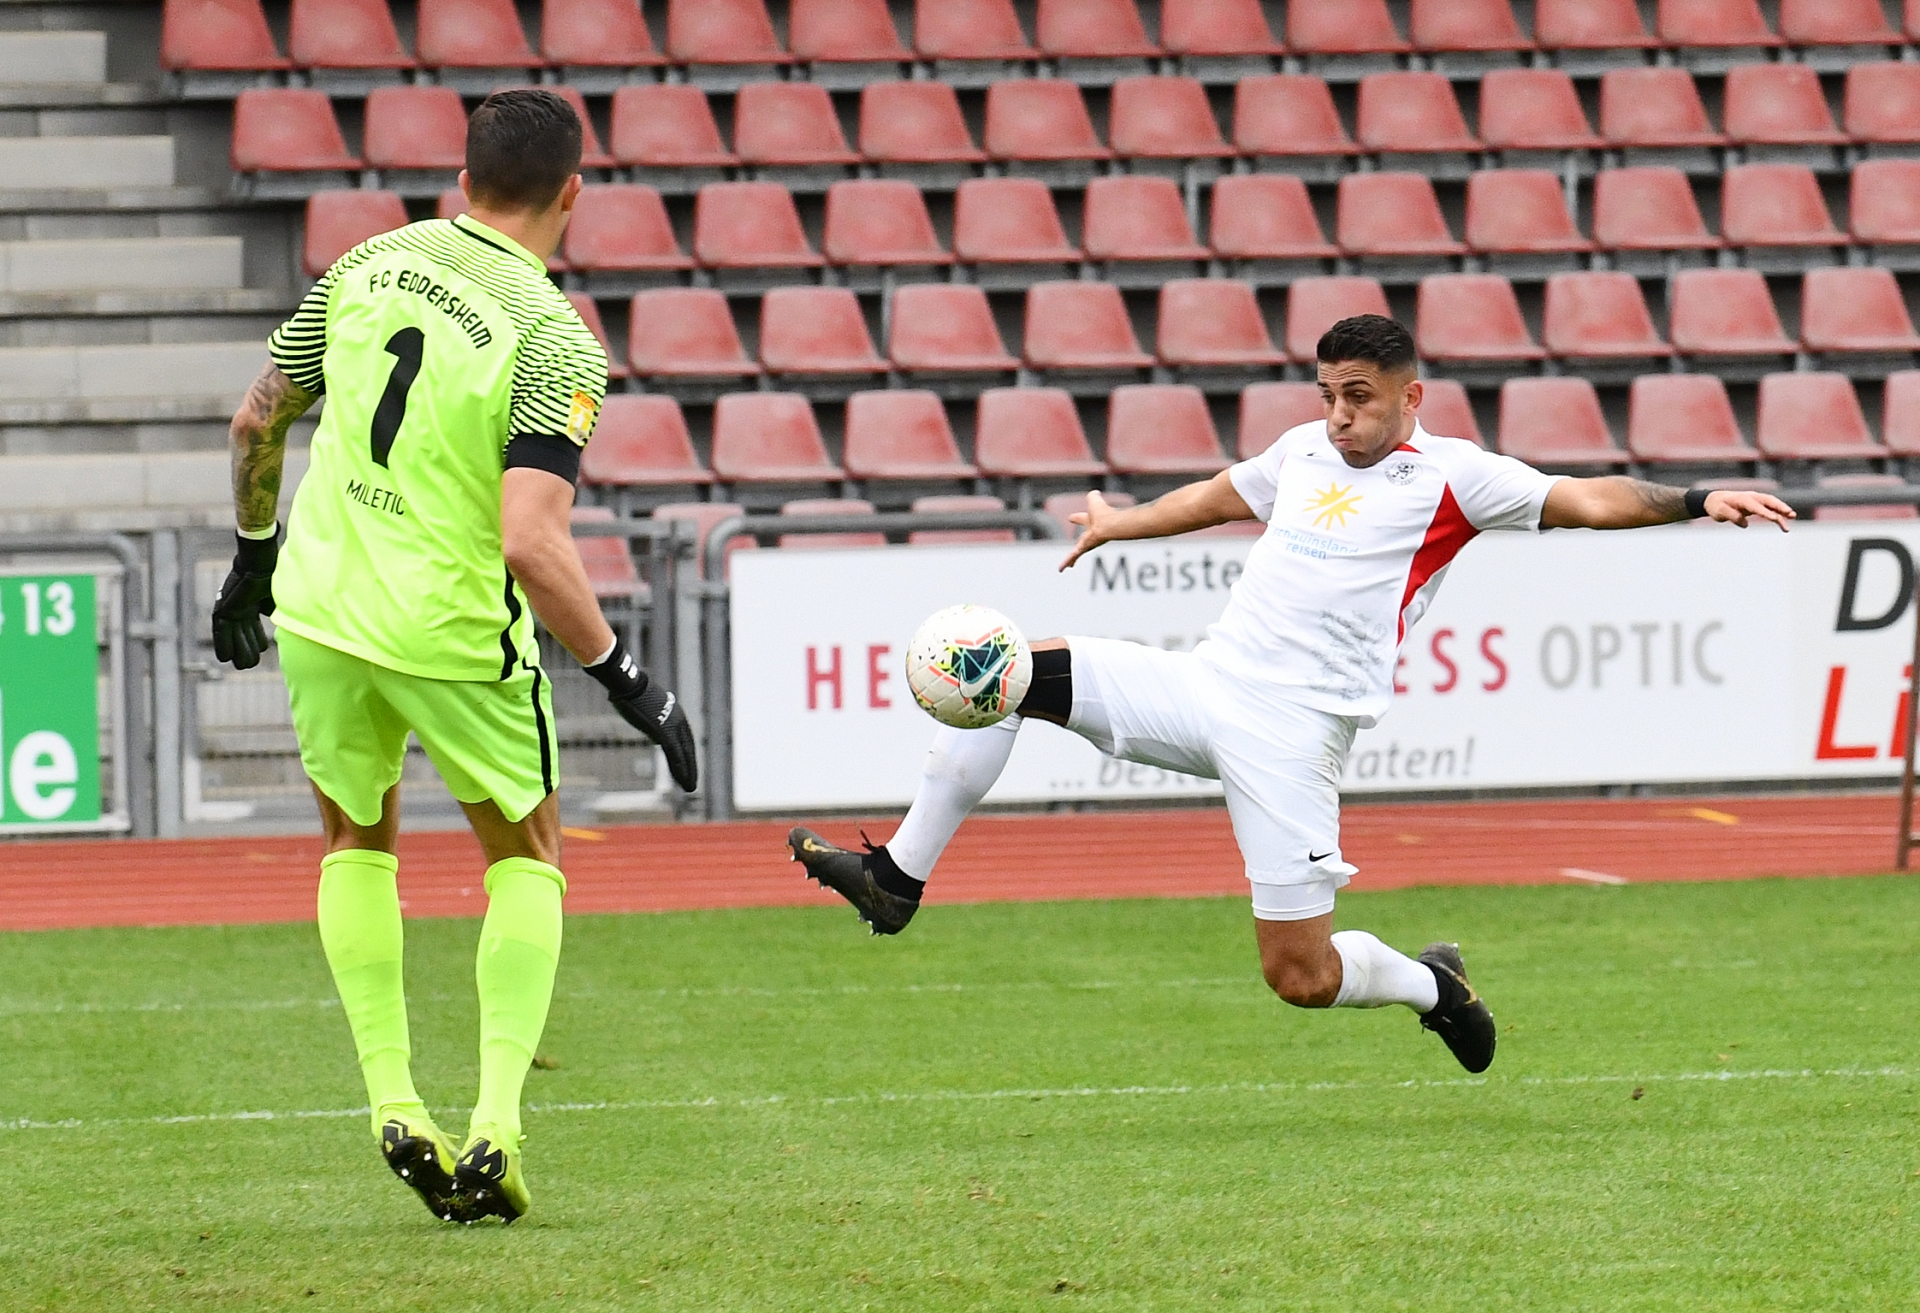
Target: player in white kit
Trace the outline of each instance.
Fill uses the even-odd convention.
[[[1141,507],[1117,510],[1090,492],[1082,535],[1061,568],[1108,541],[1165,537],[1236,520],[1266,522],[1219,621],[1191,652],[1175,652],[1117,640],[1075,637],[1034,643],[1035,678],[1018,714],[986,730],[938,730],[912,808],[888,844],[853,854],[797,827],[789,842],[810,876],[848,897],[876,934],[904,929],[943,848],[1002,772],[1024,717],[1062,724],[1114,757],[1220,780],[1248,877],[1264,977],[1280,998],[1299,1007],[1407,1005],[1473,1073],[1485,1070],[1494,1056],[1495,1028],[1452,943],[1434,943],[1413,960],[1363,930],[1331,930],[1336,891],[1356,872],[1339,849],[1339,787],[1354,734],[1387,712],[1401,642],[1428,607],[1451,561],[1479,532],[1571,527],[1632,529],[1705,516],[1743,526],[1755,518],[1786,526],[1794,511],[1763,492],[1686,490],[1622,477],[1553,477],[1465,440],[1429,434],[1417,419],[1422,393],[1412,337],[1393,319],[1361,315],[1337,323],[1318,343],[1319,378],[1328,419],[1290,429],[1260,455]]]

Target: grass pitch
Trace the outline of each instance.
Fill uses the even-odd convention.
[[[311,926],[0,935],[0,1162],[6,1170],[0,1301],[6,1309],[891,1309],[1897,1309],[1920,1299],[1920,1024],[1914,1021],[1920,882],[1891,878],[1624,888],[1426,890],[1344,897],[1339,919],[1414,951],[1432,937],[1457,938],[1503,1029],[1490,1077],[1469,1080],[1405,1009],[1306,1015],[1261,988],[1244,900],[933,907],[899,940],[869,940],[846,911],[791,910],[572,919],[545,1051],[555,1066],[530,1075],[527,1159],[535,1209],[511,1229],[438,1225],[378,1161],[348,1038]],[[472,921],[409,925],[416,1072],[430,1104],[459,1108],[475,1083]]]

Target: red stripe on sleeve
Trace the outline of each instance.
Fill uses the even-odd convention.
[[[1414,555],[1399,610],[1397,643],[1404,639],[1406,624],[1405,613],[1415,594],[1452,561],[1462,548],[1479,533],[1464,515],[1449,486],[1443,486],[1442,494],[1421,546]]]

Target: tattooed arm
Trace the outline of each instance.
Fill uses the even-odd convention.
[[[279,367],[270,362],[254,381],[231,424],[232,484],[239,529],[257,533],[271,528],[276,522],[287,432],[292,423],[311,407],[318,396],[292,381]]]
[[[1555,483],[1547,496],[1541,522],[1543,528],[1627,529],[1671,523],[1689,519],[1685,489],[1618,476],[1591,478],[1564,478]],[[1760,492],[1717,490],[1706,495],[1705,507],[1708,518],[1745,527],[1752,519],[1773,522],[1785,531],[1796,513],[1778,498]]]

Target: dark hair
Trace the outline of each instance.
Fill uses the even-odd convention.
[[[551,204],[578,169],[582,153],[582,125],[572,104],[551,91],[529,88],[497,92],[487,98],[469,117],[466,144],[466,162],[473,202],[492,208],[511,211],[542,210]]]
[[[1319,338],[1316,353],[1318,361],[1326,364],[1357,361],[1373,364],[1385,374],[1416,368],[1417,358],[1414,340],[1408,330],[1391,318],[1373,314],[1364,314],[1340,320]]]

